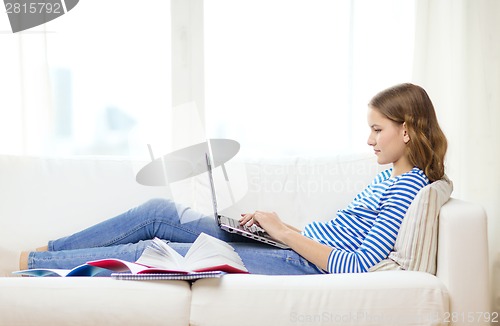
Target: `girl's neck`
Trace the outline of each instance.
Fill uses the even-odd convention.
[[[407,161],[406,159],[403,159],[393,163],[393,165],[391,177],[395,177],[403,174],[408,172],[412,170],[414,166]]]

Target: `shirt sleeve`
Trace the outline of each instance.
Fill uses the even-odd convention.
[[[387,257],[393,248],[395,243],[400,226],[408,208],[419,190],[423,187],[422,181],[414,178],[405,178],[397,181],[389,188],[383,196],[380,203],[380,211],[372,227],[363,241],[359,248],[354,251],[349,251],[344,249],[334,248],[330,254],[328,260],[327,271],[330,273],[355,273],[366,272],[372,267]]]

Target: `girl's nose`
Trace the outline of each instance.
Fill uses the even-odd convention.
[[[376,143],[373,137],[371,136],[373,135],[370,135],[367,140],[367,144],[370,146],[374,146]]]

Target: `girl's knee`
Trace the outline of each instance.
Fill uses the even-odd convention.
[[[171,200],[170,199],[162,198],[153,198],[147,201],[146,200],[146,204],[154,204],[158,205],[165,204],[171,202]]]
[[[156,199],[151,199],[131,211],[142,216],[150,218],[161,219],[177,217],[176,204],[172,200],[161,198],[154,198]]]

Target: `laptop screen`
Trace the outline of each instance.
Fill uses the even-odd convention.
[[[212,166],[210,157],[209,153],[205,153],[207,168],[209,178],[209,182],[211,190],[212,202],[213,204],[214,216],[218,224],[218,212],[217,207],[216,194],[215,187],[213,179]]]

